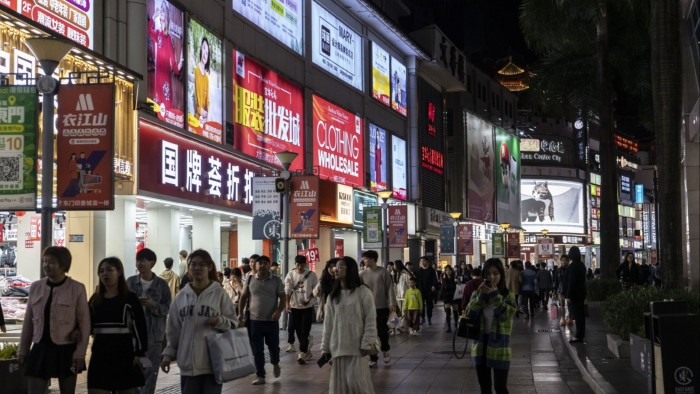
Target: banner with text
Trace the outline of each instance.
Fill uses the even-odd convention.
[[[318,248],[313,248],[298,250],[297,254],[305,256],[310,271],[313,272],[315,271],[317,263],[321,262],[320,261],[320,257]]]
[[[267,239],[278,240],[281,238],[281,213],[280,208],[281,194],[276,191],[275,183],[276,177],[253,177],[253,230],[252,239],[257,240]]]
[[[505,257],[505,244],[504,240],[505,238],[503,233],[493,233],[492,236],[492,257]]]
[[[250,21],[262,30],[280,41],[299,55],[303,55],[304,45],[304,1],[290,0],[285,0],[281,1],[275,0],[249,1],[234,0],[232,6],[234,10]]]
[[[520,233],[507,233],[507,249],[508,255],[507,253],[508,258],[520,258]]]
[[[113,84],[82,84],[80,85],[62,85],[58,95],[58,109],[56,146],[57,156],[57,206],[59,210],[114,210],[113,170],[114,144],[114,100],[115,88]]]
[[[473,224],[459,224],[458,229],[458,253],[466,255],[473,255]]]
[[[36,210],[37,198],[37,115],[36,108],[38,107],[36,86],[0,86],[0,169],[0,210]]]
[[[537,240],[537,252],[538,258],[553,258],[554,254],[554,240],[551,238],[541,238]]]
[[[363,237],[364,247],[367,248],[381,247],[383,234],[382,227],[382,208],[377,206],[369,207],[365,205],[363,213],[364,226],[363,229]]]
[[[94,48],[94,25],[102,29],[102,24],[94,20],[95,1],[85,0],[66,0],[62,1],[52,0],[1,0],[0,6],[10,9],[46,28],[82,46],[92,49]]]
[[[290,181],[291,185],[290,208],[290,238],[297,239],[319,239],[319,178],[315,176],[293,176]]]
[[[388,240],[390,248],[404,248],[408,246],[408,232],[407,230],[408,226],[407,217],[408,219],[407,205],[396,205],[394,206],[389,206],[388,211]]]

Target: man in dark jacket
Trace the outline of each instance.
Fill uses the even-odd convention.
[[[421,293],[423,300],[423,306],[421,322],[425,324],[425,318],[427,313],[428,324],[431,324],[433,304],[433,294],[436,290],[437,280],[437,276],[436,271],[432,268],[429,260],[425,256],[420,258],[420,267],[419,267],[416,275],[417,281],[417,287]]]
[[[583,342],[585,335],[585,309],[584,304],[586,293],[586,268],[581,258],[581,253],[578,247],[574,246],[570,248],[568,255],[570,260],[568,276],[568,288],[566,292],[566,296],[571,308],[571,313],[575,321],[576,331],[576,335],[568,342],[573,343]]]

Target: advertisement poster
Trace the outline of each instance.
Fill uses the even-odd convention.
[[[292,176],[291,181],[290,212],[290,238],[295,239],[319,239],[319,179],[315,176]]]
[[[405,116],[407,115],[407,69],[400,61],[393,57],[391,59],[391,105],[392,109]]]
[[[338,184],[339,185],[335,185],[337,191],[336,198],[336,219],[339,223],[346,224],[352,224],[353,220],[353,191],[352,187],[347,186]]]
[[[190,19],[187,35],[188,56],[187,93],[187,119],[189,131],[218,143],[222,143],[223,95],[222,87],[223,71],[222,40],[206,29],[194,19]]]
[[[290,167],[291,171],[302,170],[304,161],[304,128],[303,93],[300,87],[287,81],[274,72],[260,65],[240,52],[233,50],[233,58],[235,67],[233,78],[234,91],[233,96],[233,114],[235,126],[234,139],[234,147],[245,154],[278,166],[283,167],[274,153],[285,151],[290,151],[299,154]]]
[[[496,196],[497,220],[501,223],[509,223],[515,226],[520,226],[520,216],[518,215],[520,203],[519,193],[520,189],[521,168],[520,163],[520,144],[518,138],[496,127],[496,133],[497,163],[494,167],[495,174]]]
[[[359,188],[364,187],[364,158],[362,154],[364,145],[362,118],[347,111],[319,97],[313,95],[313,146],[314,158],[313,162],[314,168],[318,168],[319,176],[323,179],[327,179],[337,183]]]
[[[392,189],[393,191],[392,198],[403,200],[407,200],[407,180],[406,157],[406,141],[396,136],[392,136],[391,138],[392,142]]]
[[[403,205],[394,205],[388,207],[388,242],[390,248],[404,248],[408,246],[408,234],[407,230],[408,226],[407,218],[408,218],[407,206]]]
[[[57,156],[56,160],[57,172],[57,206],[59,210],[114,210],[113,170],[114,144],[114,84],[82,84],[80,85],[62,85],[58,95],[58,108],[56,146]]]
[[[387,134],[385,130],[371,123],[370,122],[369,129],[370,133],[369,137],[370,189],[373,191],[381,191],[387,189],[387,146],[386,142],[387,138]]]
[[[553,238],[539,238],[537,241],[537,252],[538,258],[542,259],[553,258],[554,256],[554,242]]]
[[[0,210],[35,210],[37,205],[37,111],[38,103],[36,86],[0,86],[0,113],[5,115],[0,117]]]
[[[559,232],[583,234],[584,230],[584,201],[583,184],[571,181],[544,179],[521,179],[521,212],[522,226],[525,231],[538,233],[545,228],[551,233]]]
[[[494,213],[494,172],[493,168],[494,162],[493,125],[469,113],[467,118],[468,172],[468,192],[469,210],[468,215],[470,219],[493,222],[495,218]]]
[[[280,209],[281,198],[281,194],[276,191],[275,183],[276,177],[253,177],[253,230],[252,239],[257,240],[269,239],[276,240],[281,239],[281,213]]]
[[[520,258],[520,233],[507,233],[507,240],[508,258]]]
[[[373,247],[381,247],[383,241],[382,240],[383,233],[382,228],[382,216],[383,212],[381,207],[365,207],[363,213],[363,220],[364,224],[363,231],[363,241],[366,248]]]
[[[229,152],[204,144],[187,134],[177,133],[165,127],[140,119],[137,144],[138,148],[138,191],[156,197],[162,196],[170,200],[191,204],[195,202],[199,205],[236,211],[248,215],[252,214],[253,192],[253,180],[255,172],[259,167],[234,156]]]
[[[304,17],[304,1],[300,0],[235,0],[233,3],[233,9],[268,34],[280,41],[299,55],[303,55],[304,45],[303,37],[304,35],[303,27]]]
[[[62,1],[50,0],[1,0],[0,4],[1,8],[8,8],[54,32],[73,41],[82,46],[94,49],[94,29],[95,21],[93,16],[95,5],[95,0],[66,0]]]
[[[363,59],[362,48],[363,38],[351,28],[314,1],[312,1],[312,62],[331,74],[361,91],[363,90]]]
[[[366,193],[358,190],[354,190],[353,197],[354,204],[353,211],[353,226],[357,228],[364,228],[365,220],[364,214],[364,210],[366,207],[377,206],[377,196],[373,194]]]
[[[375,42],[372,42],[372,97],[378,100],[386,106],[390,105],[390,54]]]
[[[474,246],[473,243],[473,224],[458,224],[458,253],[465,255],[473,255]]]
[[[345,256],[344,245],[344,239],[335,239],[334,246],[334,257],[337,258],[341,258]]]
[[[492,236],[492,257],[505,257],[505,250],[504,233],[493,233]]]
[[[440,250],[442,255],[451,255],[455,254],[455,227],[450,223],[445,224],[440,224]]]
[[[320,261],[320,257],[318,248],[310,248],[308,249],[298,250],[297,254],[305,256],[307,261],[308,267],[311,272],[315,272],[316,266]]]
[[[147,0],[147,81],[147,100],[152,106],[159,119],[180,128],[184,128],[184,49],[184,12],[174,6],[165,0]]]

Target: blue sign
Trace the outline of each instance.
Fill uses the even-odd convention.
[[[635,203],[638,204],[643,204],[644,202],[644,185],[642,184],[635,184]]]

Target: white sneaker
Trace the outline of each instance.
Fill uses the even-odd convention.
[[[294,344],[292,343],[291,342],[285,350],[286,353],[292,353],[296,352],[296,349]]]
[[[370,360],[369,362],[369,366],[372,367],[376,367],[377,365],[377,361]]]
[[[389,353],[390,352],[383,352],[383,361],[386,365],[387,364],[391,361],[391,357]]]
[[[304,354],[304,359],[308,361],[311,360],[312,360],[313,356],[310,350],[308,351]]]
[[[306,359],[305,357],[306,353],[299,353],[298,355],[297,362],[302,365],[306,364]]]
[[[413,329],[409,329],[409,335],[412,336],[413,336],[415,331]]]

